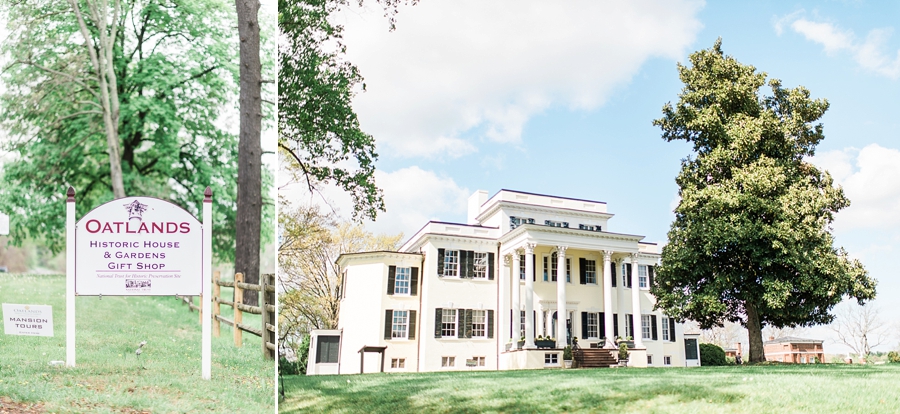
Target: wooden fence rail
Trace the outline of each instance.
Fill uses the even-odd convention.
[[[212,311],[212,332],[215,337],[220,337],[220,322],[233,327],[233,339],[236,347],[242,347],[242,331],[247,332],[263,338],[262,345],[263,354],[270,359],[274,359],[276,354],[275,316],[275,274],[260,274],[260,284],[253,284],[243,283],[243,273],[236,273],[233,281],[220,280],[220,272],[216,271],[213,276]],[[243,324],[243,312],[261,315],[261,327],[254,327]],[[251,306],[243,304],[244,290],[258,292],[260,306]],[[203,313],[201,307],[193,304],[193,297],[189,296],[180,297],[183,302],[188,304],[190,311],[200,310],[200,320],[202,324]],[[220,297],[220,287],[234,287],[234,301],[227,300]],[[220,305],[232,306],[234,313],[233,319],[224,318],[220,313]]]

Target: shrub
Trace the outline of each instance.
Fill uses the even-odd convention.
[[[622,341],[619,345],[618,358],[620,360],[627,360],[629,356],[628,351],[627,344],[623,342]]]
[[[726,361],[724,349],[717,345],[708,343],[699,343],[701,366],[721,366],[726,365]]]
[[[890,351],[887,355],[888,361],[891,363],[900,363],[900,353],[899,353],[895,351]]]
[[[296,361],[292,362],[283,356],[279,358],[278,368],[281,375],[301,375],[299,363]],[[303,370],[305,371],[305,367]]]
[[[567,345],[564,349],[563,355],[563,359],[566,360],[571,360],[573,359],[572,350],[571,346],[569,346]]]
[[[736,357],[726,356],[725,361],[725,365],[736,365]]]

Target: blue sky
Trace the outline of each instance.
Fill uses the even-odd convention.
[[[862,261],[879,283],[881,315],[891,323],[900,319],[900,311],[890,300],[900,295],[900,281],[890,261],[900,250],[900,132],[900,35],[896,17],[900,15],[900,3],[853,1],[809,2],[747,2],[641,1],[625,5],[580,1],[552,4],[538,1],[498,2],[427,0],[399,11],[396,31],[390,32],[378,6],[352,10],[337,17],[346,27],[347,57],[360,68],[368,89],[353,100],[363,128],[375,136],[380,154],[378,184],[383,188],[388,211],[368,227],[373,231],[413,233],[429,219],[465,222],[465,197],[481,188],[492,194],[501,188],[604,201],[614,215],[609,230],[645,235],[647,241],[664,242],[678,197],[675,179],[681,160],[691,152],[684,142],[666,143],[652,123],[666,102],[675,102],[681,87],[676,68],[691,52],[710,47],[721,36],[724,52],[781,80],[786,87],[804,85],[815,98],[827,98],[832,106],[823,119],[826,137],[812,162],[829,169],[854,203],[834,221],[836,240]],[[340,211],[349,212],[347,198],[329,191]],[[821,337],[829,334],[818,328],[806,334]],[[886,342],[895,348],[897,336]]]

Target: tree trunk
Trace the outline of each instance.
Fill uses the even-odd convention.
[[[749,301],[745,301],[745,309],[747,316],[747,321],[746,325],[749,336],[749,358],[748,362],[753,363],[765,362],[764,347],[762,339],[762,329],[757,309],[754,304]]]
[[[235,249],[235,272],[243,272],[246,283],[259,283],[260,260],[261,194],[261,84],[260,40],[258,13],[260,5],[258,0],[236,0],[236,6],[240,44],[240,125],[238,169],[238,178]],[[244,304],[256,306],[257,302],[257,295],[245,295]]]

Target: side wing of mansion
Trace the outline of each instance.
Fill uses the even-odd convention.
[[[584,366],[607,366],[616,337],[633,337],[628,366],[699,366],[696,335],[684,335],[682,325],[653,308],[656,299],[648,292],[660,256],[657,244],[642,242],[643,236],[612,232],[607,224],[612,217],[602,202],[502,190],[489,198],[486,191],[476,191],[469,199],[467,224],[430,221],[396,252],[367,252],[342,255],[337,261],[343,276],[338,330],[313,330],[307,371],[308,375],[371,372],[420,372],[446,370],[498,370],[561,367],[564,347],[577,337]]]

